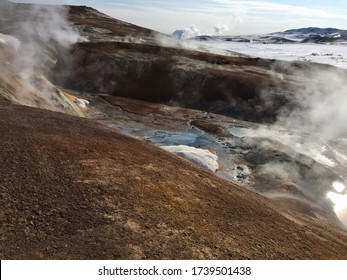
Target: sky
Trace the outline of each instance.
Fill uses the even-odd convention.
[[[101,0],[97,1],[89,0],[54,0],[50,1],[40,0],[13,0],[13,2],[34,3],[84,5],[93,7],[102,12],[121,20],[169,34],[178,29],[187,29],[198,34],[221,35],[260,34],[304,27],[331,27],[347,29],[347,0],[342,0],[289,1],[285,0],[248,0],[244,1],[236,0],[176,0],[172,1],[160,0]]]

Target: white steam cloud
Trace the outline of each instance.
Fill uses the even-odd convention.
[[[310,73],[313,77],[310,82],[307,83],[302,91],[295,95],[295,102],[301,106],[298,108],[286,115],[279,116],[278,123],[283,126],[294,128],[300,128],[306,131],[319,133],[323,137],[330,139],[331,138],[347,137],[347,83],[345,75],[336,70],[337,71],[318,71],[315,73]]]
[[[186,28],[180,29],[181,30],[176,30],[173,34],[174,37],[185,40],[188,39],[203,35],[210,36],[218,36],[225,35],[230,32],[238,25],[243,23],[246,16],[247,12],[245,8],[241,6],[235,6],[229,16],[227,21],[219,19],[215,19],[211,20],[209,24],[204,23],[200,21],[199,24],[193,24]]]
[[[32,5],[25,14],[26,17],[24,21],[20,22],[15,33],[20,39],[22,43],[19,53],[17,61],[19,67],[18,70],[23,78],[30,79],[42,73],[46,70],[46,67],[55,62],[54,57],[55,52],[54,48],[56,47],[62,50],[67,49],[82,39],[79,34],[75,32],[67,20],[67,10],[64,6]],[[47,50],[51,50],[50,54]]]
[[[221,23],[214,26],[214,33],[218,35],[221,35],[229,31],[230,30],[230,26]]]
[[[318,184],[322,184],[323,180],[326,181],[325,192],[326,198],[332,202],[336,214],[342,223],[347,227],[347,202],[346,195],[339,192],[345,192],[345,188],[347,177],[347,165],[345,159],[347,155],[347,88],[346,71],[341,69],[322,66],[313,68],[303,76],[303,72],[294,73],[299,81],[297,91],[292,97],[291,104],[296,104],[295,108],[284,108],[282,112],[278,117],[277,125],[286,128],[287,133],[281,133],[281,138],[276,137],[269,135],[269,138],[287,145],[295,149],[298,153],[309,157],[315,162],[322,164],[328,170],[333,171],[342,181],[338,183],[332,179],[325,177],[320,178],[316,185],[303,173],[300,165],[287,164],[276,161],[269,162],[263,167],[267,174],[276,174],[285,179],[289,178],[293,181],[299,182],[300,185],[312,185],[312,193],[315,192]],[[264,136],[261,130],[254,133],[260,137]],[[315,169],[315,165],[308,164],[311,169]],[[317,170],[317,174],[323,175]],[[276,130],[273,126],[272,131]]]
[[[49,75],[56,62],[58,52],[62,52],[68,54],[68,49],[74,44],[84,39],[78,34],[67,20],[68,10],[65,6],[45,5],[35,5],[15,4],[1,0],[0,5],[1,19],[1,28],[9,34],[19,40],[16,49],[13,49],[12,59],[6,63],[11,64],[11,70],[14,75],[20,78],[21,82],[21,87],[16,94],[16,100],[22,104],[32,106],[39,106],[42,101],[44,106],[52,109],[68,105],[68,100],[64,99],[63,94],[44,77]],[[3,38],[9,35],[2,35]]]
[[[184,40],[192,38],[203,35],[210,36],[215,36],[222,35],[231,30],[231,28],[228,24],[219,23],[212,27],[210,30],[202,31],[197,25],[193,24],[188,27],[181,30],[176,30],[173,34],[174,37]]]

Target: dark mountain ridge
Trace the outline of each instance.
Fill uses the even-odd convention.
[[[347,30],[345,30],[334,28],[327,28],[311,27],[307,27],[305,28],[291,29],[284,31],[284,33],[289,34],[294,34],[298,33],[307,34],[328,35],[335,33],[343,33],[347,32]]]

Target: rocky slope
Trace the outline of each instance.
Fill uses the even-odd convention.
[[[0,39],[0,142],[1,236],[0,257],[7,259],[286,259],[347,259],[347,233],[336,216],[331,202],[325,197],[333,180],[339,180],[339,171],[330,169],[276,141],[242,135],[237,128],[256,128],[261,123],[271,123],[284,105],[298,106],[291,99],[292,91],[299,92],[310,83],[321,83],[312,73],[328,69],[343,77],[345,72],[332,67],[314,64],[290,63],[250,58],[234,53],[217,54],[200,47],[186,45],[162,34],[113,19],[87,7],[69,7],[50,10],[46,7],[7,3],[6,10],[1,8]],[[206,150],[218,156],[219,169],[216,175],[151,144],[159,146],[181,144]],[[288,166],[299,166],[308,177],[302,181],[294,178],[270,177],[261,169],[275,158]],[[63,34],[38,28],[30,38],[20,32],[23,22],[27,25],[41,17],[45,19],[44,13],[52,15]],[[65,23],[65,16],[71,21],[73,29]],[[17,39],[20,43],[18,50],[12,46]],[[317,191],[311,192],[311,185],[317,185]]]

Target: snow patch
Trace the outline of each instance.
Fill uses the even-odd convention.
[[[177,146],[162,146],[162,148],[192,162],[209,170],[215,172],[219,169],[218,158],[219,157],[208,150],[192,147],[184,145],[179,145]]]

